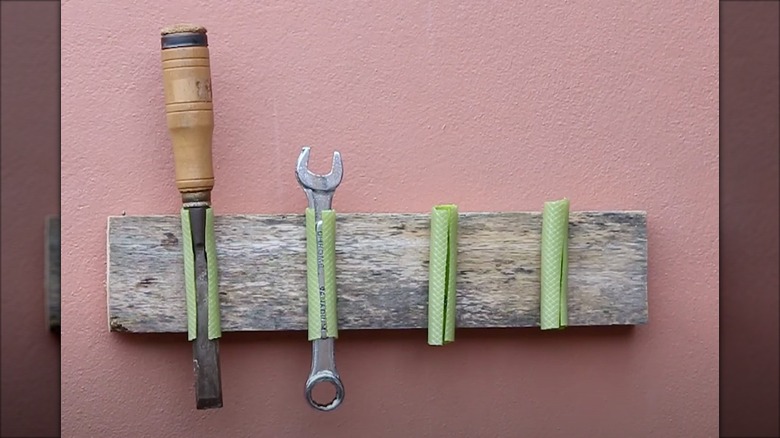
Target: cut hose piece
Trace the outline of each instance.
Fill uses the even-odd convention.
[[[188,340],[192,341],[197,338],[197,300],[195,258],[196,244],[200,239],[193,236],[193,226],[189,208],[181,208],[181,213],[184,268],[185,284]],[[214,217],[212,208],[205,208],[204,238],[202,251],[205,251],[207,264],[208,288],[208,339],[213,340],[221,337],[221,324],[218,288],[218,272],[216,254],[216,245],[214,231]]]
[[[197,338],[197,310],[196,297],[197,295],[195,282],[194,251],[189,210],[186,208],[182,208],[180,213],[182,226],[182,245],[184,268],[185,294],[186,304],[188,340],[191,341]]]
[[[221,320],[220,305],[218,289],[219,284],[218,277],[218,268],[216,254],[216,244],[214,230],[214,216],[212,208],[206,208],[206,235],[205,246],[207,258],[208,286],[208,338],[211,340],[216,339],[221,337]]]
[[[336,214],[335,210],[323,210],[320,223],[316,221],[314,208],[306,208],[307,265],[308,315],[308,340],[338,338],[338,329],[336,289],[336,259],[335,248]],[[321,271],[324,276],[324,287],[322,291],[319,286],[319,276]],[[323,251],[318,258],[318,247]],[[321,241],[321,246],[317,244]]]
[[[440,346],[454,341],[456,321],[456,295],[458,224],[458,210],[456,205],[437,205],[432,209],[430,231],[429,287],[428,294],[428,345]]]
[[[542,221],[541,267],[540,325],[542,330],[555,329],[561,329],[567,326],[568,320],[567,304],[568,246],[569,200],[564,198],[558,201],[546,202],[544,205]]]

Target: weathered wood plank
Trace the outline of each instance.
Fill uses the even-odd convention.
[[[45,227],[44,272],[44,285],[46,317],[50,331],[60,332],[60,294],[60,233],[61,231],[59,214],[46,217]]]
[[[341,214],[337,222],[337,245],[338,307],[340,330],[426,328],[429,216],[425,214]],[[235,215],[215,217],[215,228],[220,279],[223,331],[306,330],[305,232],[303,215]],[[539,326],[539,281],[541,214],[534,212],[510,213],[461,213],[459,221],[458,328]],[[572,212],[570,217],[569,284],[569,326],[644,324],[647,320],[647,259],[646,216],[644,212]],[[179,216],[117,216],[108,218],[108,309],[110,330],[130,332],[186,332],[186,321]]]

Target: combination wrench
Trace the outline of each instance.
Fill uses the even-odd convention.
[[[296,168],[296,176],[308,199],[306,214],[308,314],[308,338],[312,343],[312,362],[311,371],[305,386],[305,396],[311,406],[322,411],[330,411],[339,406],[344,398],[344,387],[336,368],[334,352],[334,342],[337,337],[337,311],[335,257],[335,212],[332,208],[332,201],[335,190],[341,182],[343,175],[343,166],[340,153],[334,151],[331,171],[324,175],[313,174],[308,168],[310,148],[304,147],[299,156]],[[326,382],[332,384],[336,390],[334,399],[325,405],[315,401],[312,394],[315,386]]]

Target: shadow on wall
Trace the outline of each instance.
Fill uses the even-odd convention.
[[[541,330],[533,328],[523,328],[461,329],[456,332],[456,343],[450,346],[454,347],[462,343],[482,342],[486,339],[516,348],[526,346],[543,345],[555,347],[556,339],[568,346],[572,342],[586,342],[590,344],[604,342],[612,344],[623,342],[631,342],[637,332],[642,330],[642,326],[584,326],[582,327],[568,327],[563,330]],[[341,330],[339,340],[359,346],[364,343],[405,343],[412,345],[421,343],[426,346],[427,335],[425,329],[412,329],[408,330]],[[222,346],[258,343],[267,345],[276,343],[283,344],[300,341],[308,348],[305,332],[223,332]],[[117,342],[141,348],[154,345],[174,346],[182,343],[189,349],[189,343],[182,341],[184,334],[165,333],[151,333],[145,334],[116,332],[112,334]]]

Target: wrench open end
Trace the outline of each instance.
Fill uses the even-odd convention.
[[[298,181],[304,188],[317,191],[332,191],[336,189],[342,181],[343,175],[343,165],[340,153],[336,150],[333,154],[332,167],[328,174],[322,175],[315,174],[308,169],[308,165],[311,149],[310,147],[303,147],[298,159],[296,169],[296,176]]]
[[[339,377],[329,370],[323,370],[309,377],[306,383],[306,387],[305,391],[307,400],[311,406],[320,411],[329,411],[334,409],[340,405],[344,398],[345,391],[342,383]],[[335,395],[331,401],[327,403],[321,403],[314,399],[314,389],[318,384],[330,383],[335,389]]]

